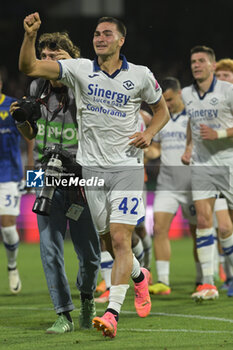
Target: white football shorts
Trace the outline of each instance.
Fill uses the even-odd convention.
[[[227,158],[222,160],[222,164],[203,165],[196,164],[192,167],[191,171],[192,177],[191,175],[193,194],[193,201],[200,200],[215,197],[219,197],[220,193],[226,198],[229,208],[233,210],[233,164],[232,158]]]
[[[3,182],[5,183],[0,183],[0,215],[7,215],[18,216],[20,212],[20,200],[21,196],[19,191],[18,189],[19,183],[17,182]]]
[[[104,186],[96,186],[95,188],[86,186],[85,189],[86,196],[94,225],[100,236],[110,231],[110,223],[119,223],[132,225],[136,225],[143,221],[145,216],[145,210],[143,202],[143,192],[144,172],[143,168],[118,171],[112,172],[108,171],[104,172],[85,168],[83,168],[83,178],[87,180],[93,177],[93,176],[104,180]]]
[[[162,212],[176,214],[177,211],[180,205],[182,209],[183,216],[188,220],[190,224],[195,225],[196,225],[196,213],[192,198],[192,192],[190,191],[173,191],[175,192],[167,191],[156,191],[155,194],[153,209],[154,212]]]

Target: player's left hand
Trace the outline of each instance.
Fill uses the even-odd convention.
[[[138,148],[142,148],[140,149],[146,148],[150,145],[152,137],[144,132],[137,132],[135,133],[128,138],[134,140],[130,142],[129,145],[132,145]]]
[[[207,140],[214,140],[218,138],[217,132],[213,129],[207,126],[208,125],[200,124],[200,135],[202,139]]]

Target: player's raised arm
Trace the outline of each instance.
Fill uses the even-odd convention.
[[[25,17],[24,21],[24,25],[25,33],[23,42],[21,48],[19,58],[19,70],[23,72],[29,76],[42,77],[48,79],[57,79],[59,75],[59,64],[54,61],[42,61],[37,59],[36,57],[35,44],[38,30],[39,30],[41,23],[40,17],[38,12],[29,15]]]

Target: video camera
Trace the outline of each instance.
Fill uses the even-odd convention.
[[[74,160],[72,155],[67,151],[63,149],[61,144],[55,144],[51,147],[46,147],[44,153],[43,162],[47,163],[45,170],[45,177],[56,179],[58,180],[61,179],[63,173],[71,174],[77,176],[82,177],[81,166]],[[32,211],[37,214],[48,216],[50,213],[51,205],[54,192],[57,187],[54,181],[48,181],[53,184],[49,187],[44,186],[34,203]],[[76,194],[81,201],[83,203],[85,202],[84,193],[79,189],[81,188],[76,188]]]

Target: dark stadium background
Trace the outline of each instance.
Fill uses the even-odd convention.
[[[179,1],[159,0],[43,0],[36,1],[32,0],[8,0],[2,4],[0,14],[0,34],[1,50],[0,69],[5,71],[5,92],[14,95],[21,95],[26,77],[19,75],[17,66],[19,49],[23,38],[23,20],[26,15],[37,10],[41,14],[42,24],[40,32],[68,30],[73,41],[80,46],[83,57],[94,58],[94,53],[92,47],[92,34],[96,23],[96,19],[105,15],[111,15],[122,19],[127,26],[128,34],[123,50],[129,61],[140,64],[149,66],[159,81],[169,74],[179,78],[183,86],[190,83],[191,78],[189,67],[189,52],[191,47],[198,44],[204,44],[211,47],[215,50],[217,59],[228,57],[233,57],[232,33],[233,25],[232,19],[233,7],[233,0],[218,1],[214,0]]]

